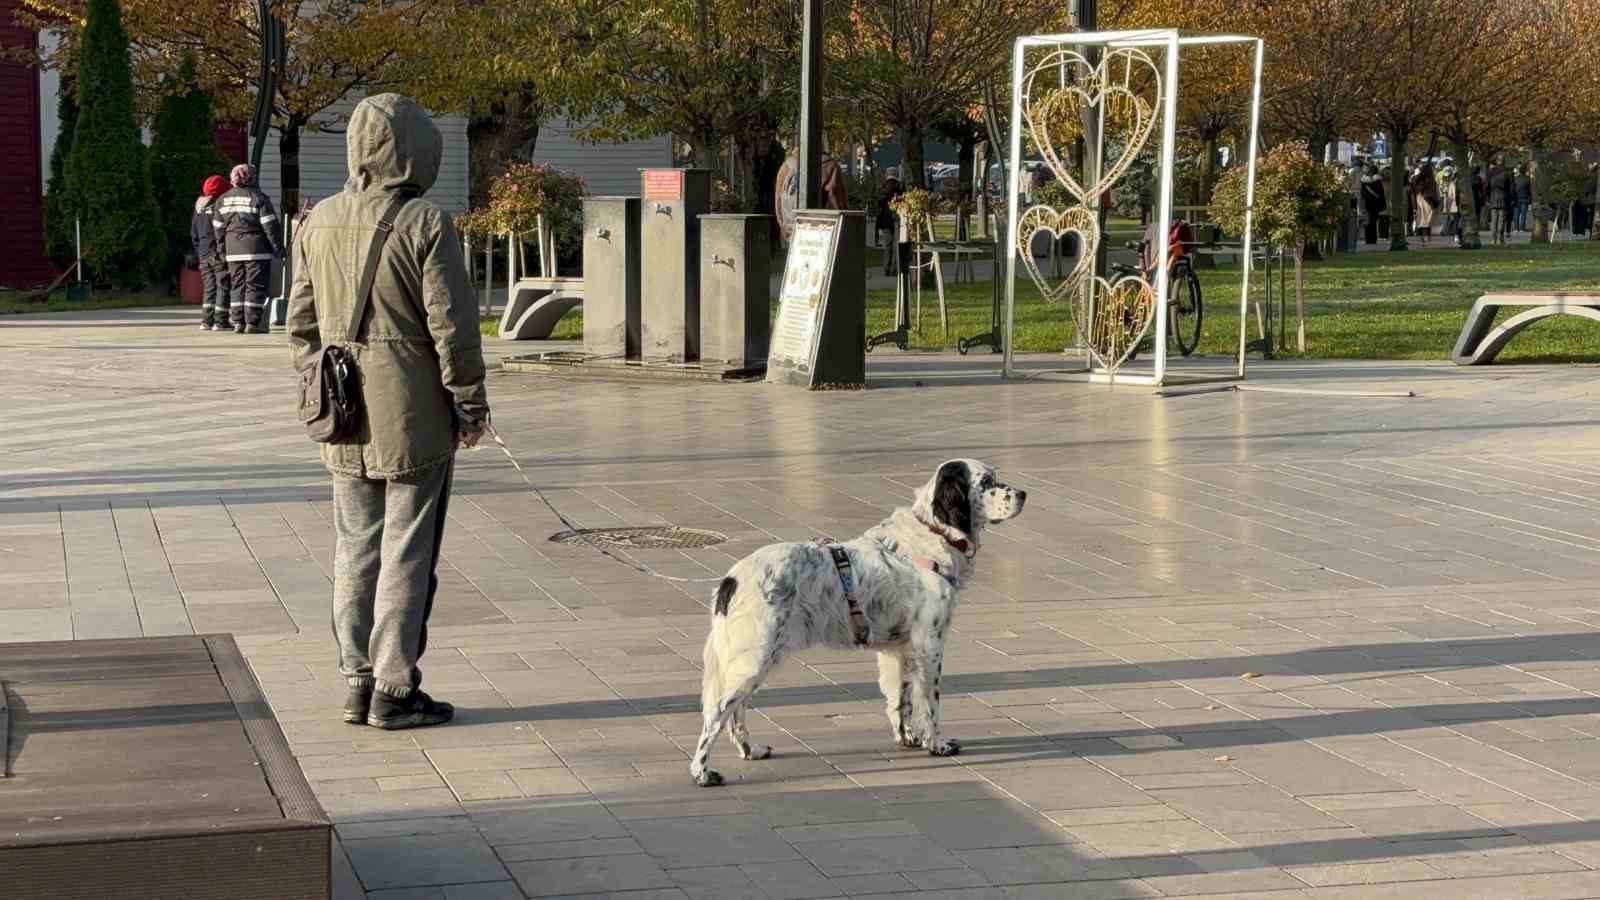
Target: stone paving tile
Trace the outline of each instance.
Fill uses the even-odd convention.
[[[724,897],[746,900],[767,900],[768,894],[757,886],[738,865],[672,869],[667,874],[683,893],[698,900],[717,900]]]
[[[344,691],[326,630],[331,540],[326,480],[290,416],[173,396],[157,353],[127,350],[119,323],[136,322],[150,347],[206,356],[264,384],[287,379],[278,351],[221,349],[190,334],[192,309],[0,320],[0,348],[51,352],[0,353],[0,407],[23,425],[0,436],[0,641],[233,630],[344,842],[376,848],[389,839],[494,848],[493,863],[555,873],[538,891],[686,897],[897,893],[931,897],[1314,896],[1591,896],[1600,854],[1599,686],[1600,532],[1589,514],[1600,498],[1600,439],[1583,426],[1600,412],[1587,377],[1567,367],[1502,367],[1489,374],[1433,365],[1281,363],[1253,367],[1252,377],[1283,385],[1406,384],[1424,396],[1400,403],[1248,393],[1159,400],[1140,390],[1086,391],[1081,385],[953,376],[993,361],[873,358],[874,372],[913,371],[946,403],[995,410],[982,424],[928,423],[895,380],[850,398],[749,386],[657,389],[643,408],[638,387],[492,376],[498,426],[566,510],[586,525],[667,521],[718,529],[734,539],[705,553],[640,555],[674,574],[711,575],[766,540],[855,534],[905,499],[950,448],[995,460],[1032,498],[1021,520],[990,532],[946,651],[946,730],[966,741],[963,756],[942,761],[889,746],[870,655],[799,652],[760,693],[751,729],[780,752],[773,761],[739,762],[719,743],[727,789],[694,789],[683,771],[698,728],[698,647],[706,632],[704,591],[649,581],[582,548],[548,544],[556,523],[493,452],[462,456],[427,661],[428,685],[461,710],[451,727],[392,734],[342,725],[336,716]],[[494,898],[521,895],[504,868],[488,879],[384,886],[373,897]],[[187,445],[200,434],[222,451],[263,460],[250,471],[196,462]],[[35,452],[66,434],[80,444],[71,458]],[[144,389],[138,410],[113,392]]]
[[[921,831],[940,846],[950,850],[1017,846],[1072,842],[1072,836],[1039,813],[1021,803],[996,799],[971,801],[945,801],[926,803],[897,803],[888,807],[894,814],[920,827]]]
[[[1188,816],[1225,834],[1282,830],[1302,830],[1338,826],[1340,821],[1270,787],[1260,786],[1228,785],[1216,787],[1192,787],[1150,791],[1155,798],[1174,807]]]
[[[378,837],[355,840],[346,839],[342,842],[357,874],[368,889],[426,886],[505,880],[506,871],[488,844],[480,836],[458,833],[448,834]]]
[[[492,845],[558,842],[628,837],[626,830],[603,806],[594,802],[516,802],[489,801],[468,803],[461,805],[474,824]]]
[[[665,818],[625,823],[627,830],[644,849],[668,869],[799,860],[800,856],[795,847],[764,825],[760,820],[748,815],[726,815],[691,818]]]
[[[819,841],[797,845],[799,851],[819,869],[829,876],[842,876],[953,868],[960,866],[960,860],[924,836],[918,835]]]
[[[509,881],[494,882],[376,891],[367,893],[368,900],[523,900],[524,895],[515,882]]]
[[[670,888],[674,885],[667,873],[647,854],[623,855],[509,863],[507,867],[528,897],[542,897],[597,893],[614,893],[652,888]]]

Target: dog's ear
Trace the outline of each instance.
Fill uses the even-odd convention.
[[[950,462],[942,465],[936,476],[931,506],[934,519],[940,523],[948,526],[963,534],[971,534],[972,530],[970,495],[970,470],[964,462]]]

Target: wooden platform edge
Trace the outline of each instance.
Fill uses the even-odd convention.
[[[331,832],[331,824],[288,746],[286,738],[272,714],[256,680],[248,668],[231,634],[211,634],[201,636],[224,687],[235,705],[236,713],[262,765],[263,772],[287,819],[322,826]]]

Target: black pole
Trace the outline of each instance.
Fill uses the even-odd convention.
[[[269,0],[258,0],[257,11],[261,39],[259,81],[255,110],[250,123],[250,135],[252,139],[248,162],[259,172],[266,139],[271,126],[271,118],[275,103],[278,76],[284,67],[286,56],[286,29],[280,20],[272,15]]]
[[[819,209],[824,206],[821,187],[822,147],[821,87],[822,45],[820,31],[822,26],[823,0],[804,0],[800,111],[797,160],[799,167],[799,182],[802,192],[799,207],[803,209]]]

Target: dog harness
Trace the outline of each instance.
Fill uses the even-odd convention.
[[[840,579],[842,590],[849,609],[849,615],[854,639],[857,646],[866,646],[869,642],[870,628],[863,611],[860,607],[856,594],[853,568],[847,552],[843,546],[824,539],[818,539],[829,551]]]
[[[853,636],[857,646],[867,647],[870,642],[870,628],[856,594],[853,567],[846,548],[828,538],[817,538],[815,542],[829,551],[839,577],[844,597],[848,605]],[[942,578],[953,587],[960,586],[954,573],[944,571],[935,560],[920,556],[913,556],[908,559],[913,565],[930,571]],[[895,555],[888,547],[884,547],[885,551]]]

